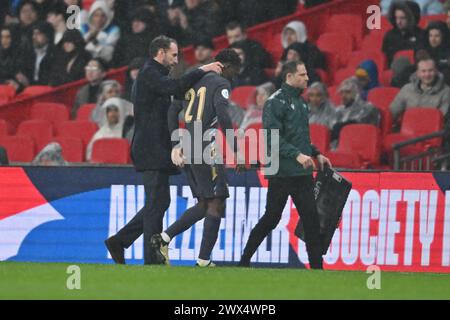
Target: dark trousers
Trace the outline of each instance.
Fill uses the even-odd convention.
[[[152,235],[163,232],[163,217],[170,204],[170,197],[169,176],[167,172],[163,171],[143,171],[143,179],[146,197],[144,207],[139,211],[133,219],[118,232],[116,237],[126,249],[139,237],[144,233],[144,264],[152,264],[153,260],[150,243]]]
[[[285,206],[289,196],[291,196],[304,226],[306,247],[311,268],[318,269],[322,269],[322,262],[320,230],[319,220],[313,191],[314,185],[312,175],[305,176],[276,178],[269,179],[269,183],[265,213],[251,232],[240,263],[249,264],[252,257],[261,243],[267,236],[278,224],[281,218],[283,210]]]

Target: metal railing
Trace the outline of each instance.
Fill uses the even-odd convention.
[[[431,147],[424,151],[416,154],[403,157],[401,157],[401,150],[407,147],[436,138],[442,138],[446,135],[444,131],[439,131],[433,133],[407,140],[401,142],[393,145],[394,170],[431,170],[433,164],[433,167],[440,165],[441,169],[446,168],[446,165],[450,158],[450,153],[444,154],[442,147]]]

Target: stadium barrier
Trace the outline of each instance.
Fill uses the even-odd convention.
[[[108,264],[112,262],[103,244],[104,239],[115,233],[134,216],[144,203],[144,190],[141,178],[132,167],[9,167],[0,169],[0,261],[95,263]],[[324,259],[326,270],[366,270],[369,265],[377,265],[384,271],[450,273],[450,172],[424,173],[401,172],[342,172],[354,184],[343,213],[341,224]],[[250,231],[264,212],[267,189],[267,182],[257,170],[237,175],[230,171],[230,197],[227,202],[226,216],[222,221],[218,242],[213,252],[212,259],[220,264],[234,264],[238,261]],[[290,200],[284,211],[280,224],[262,244],[253,260],[256,266],[287,267],[304,268],[308,263],[304,243],[293,235],[299,217]],[[171,243],[169,254],[174,265],[192,265],[199,251],[203,225],[202,221],[178,237]],[[183,174],[171,177],[171,195],[172,201],[164,220],[164,228],[175,221],[184,210],[195,203]],[[125,252],[129,264],[143,263],[143,242],[141,237]]]

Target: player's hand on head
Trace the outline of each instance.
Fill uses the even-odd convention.
[[[176,148],[173,148],[171,153],[171,157],[173,164],[179,167],[183,168],[185,163],[185,157],[184,157],[182,149],[178,147],[174,147]]]
[[[322,171],[328,166],[330,168],[332,168],[332,165],[330,160],[326,157],[320,154],[320,155],[317,156],[317,160],[319,164],[320,170],[322,170]]]
[[[211,71],[221,75],[223,67],[222,63],[218,62],[214,62],[209,64],[208,64],[201,67],[199,68],[205,72],[209,72]]]
[[[312,157],[302,154],[301,154],[296,158],[297,162],[298,162],[306,169],[310,168],[310,167],[315,170],[316,168],[316,166]]]

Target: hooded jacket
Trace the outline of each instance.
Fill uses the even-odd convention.
[[[366,99],[369,91],[374,88],[379,87],[378,74],[378,68],[376,64],[373,60],[365,60],[358,66],[357,70],[358,72],[358,69],[362,69],[367,73],[369,78],[369,82],[367,86],[364,88],[362,88],[362,97],[365,101]]]
[[[87,43],[86,49],[94,58],[99,57],[103,59],[109,63],[112,59],[115,47],[120,37],[120,31],[119,27],[112,23],[114,16],[114,12],[109,7],[105,1],[97,0],[92,5],[89,11],[88,23],[83,25],[81,29],[82,34]],[[90,39],[91,37],[90,26],[93,14],[98,9],[102,10],[106,16],[107,20],[101,31],[96,35],[95,39]]]
[[[426,42],[426,36],[425,31],[419,28],[418,26],[421,17],[419,4],[408,0],[406,1],[396,1],[392,3],[389,13],[389,20],[393,27],[393,29],[387,32],[383,40],[382,50],[386,56],[389,67],[396,52],[403,50],[415,50],[423,46]],[[406,30],[399,30],[396,25],[395,20],[395,10],[401,10],[405,12],[408,23]]]
[[[441,21],[434,21],[430,22],[426,30],[427,38],[428,39],[431,30],[436,30],[436,29],[440,31],[442,35],[442,41],[441,45],[435,48],[431,47],[429,41],[427,41],[425,48],[430,54],[433,59],[437,62],[439,69],[443,67],[448,67],[448,60],[450,56],[449,30],[446,23]]]
[[[411,82],[403,87],[397,95],[390,106],[390,110],[394,119],[395,119],[407,109],[416,107],[431,108],[435,108],[440,109],[443,115],[445,116],[449,108],[450,102],[450,87],[445,84],[442,73],[441,75],[439,72],[435,83],[428,91],[423,91],[420,86],[421,82],[415,73],[411,78]]]

